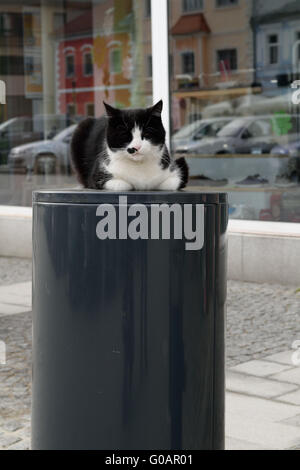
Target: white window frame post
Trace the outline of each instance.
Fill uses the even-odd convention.
[[[154,104],[161,99],[163,100],[163,106],[162,119],[166,132],[166,143],[170,149],[170,98],[169,75],[169,52],[168,29],[168,0],[151,0],[151,21],[152,43],[152,72],[153,94],[153,102]]]
[[[6,104],[6,85],[4,81],[0,80],[0,104]]]

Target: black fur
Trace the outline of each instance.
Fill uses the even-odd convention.
[[[180,169],[181,179],[181,184],[179,188],[180,189],[182,189],[187,185],[189,176],[189,171],[188,166],[185,159],[182,157],[180,158],[179,158],[174,161],[174,165],[178,167]]]
[[[120,110],[104,103],[106,109],[107,115],[97,119],[93,118],[88,118],[81,122],[74,133],[71,145],[71,153],[73,165],[81,184],[85,187],[93,189],[102,189],[105,183],[113,177],[102,165],[110,159],[107,152],[107,146],[113,151],[124,149],[131,153],[131,149],[127,149],[132,139],[132,130],[137,125],[142,131],[142,139],[146,139],[154,145],[164,149],[160,164],[163,170],[170,167],[170,170],[179,168],[181,175],[181,189],[186,185],[188,177],[188,170],[186,162],[183,158],[175,161],[171,160],[168,150],[165,144],[165,130],[161,121],[162,101],[160,101],[155,105],[146,109]]]

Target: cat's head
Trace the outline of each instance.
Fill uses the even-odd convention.
[[[108,146],[110,150],[110,155],[116,158],[124,158],[136,161],[141,161],[147,158],[158,158],[161,153],[165,143],[165,130],[162,123],[161,115],[163,104],[162,100],[153,106],[145,109],[132,109],[119,110],[104,102],[108,119],[107,133],[106,137]]]

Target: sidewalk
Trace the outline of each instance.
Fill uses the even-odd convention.
[[[291,359],[292,349],[278,354],[273,354],[259,359],[240,363],[227,369],[226,418],[226,449],[300,449],[300,367],[293,366]],[[28,449],[30,445],[31,361],[31,282],[0,286],[0,339],[7,343],[7,365],[0,365],[0,449]],[[237,318],[229,305],[228,313],[234,325]],[[234,330],[232,338],[243,337],[243,332]],[[232,351],[230,361],[237,363],[240,351],[234,358]],[[258,354],[257,349],[253,348],[253,358]],[[290,329],[290,336],[294,337],[295,331]],[[263,292],[267,286],[262,286]]]
[[[262,360],[255,360],[240,364],[227,370],[226,419],[226,449],[242,450],[295,449],[300,449],[300,367],[295,367],[291,362],[291,355],[293,351],[288,351],[266,357]]]
[[[29,449],[30,445],[30,417],[31,395],[31,282],[25,282],[16,284],[0,286],[0,340],[4,341],[6,345],[6,365],[0,364],[0,450],[7,449],[13,449],[20,450]]]

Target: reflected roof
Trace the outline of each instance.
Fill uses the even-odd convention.
[[[206,21],[205,17],[203,13],[193,14],[185,15],[181,16],[175,25],[171,29],[171,35],[180,35],[204,32],[205,33],[210,33],[211,31]]]

